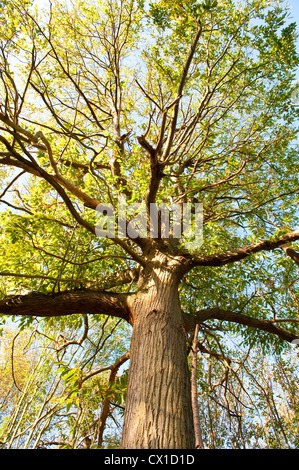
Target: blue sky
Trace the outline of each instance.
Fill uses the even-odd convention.
[[[288,2],[292,8],[292,14],[297,22],[298,24],[299,22],[299,0],[289,0],[289,2]]]
[[[291,8],[291,12],[292,16],[296,22],[297,24],[297,31],[299,35],[299,0],[289,0],[288,2]],[[297,76],[299,80],[299,69],[298,67]],[[298,51],[299,49],[299,38],[298,40]]]

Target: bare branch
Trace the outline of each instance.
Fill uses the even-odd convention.
[[[57,353],[58,352],[64,349],[70,345],[76,344],[77,345],[81,346],[84,341],[87,337],[89,328],[88,317],[88,316],[86,313],[84,316],[84,330],[82,336],[78,341],[74,340],[70,340],[63,343],[61,346],[57,347],[56,348]]]
[[[180,82],[177,91],[177,100],[174,106],[172,115],[171,120],[171,125],[163,154],[161,159],[164,163],[167,160],[171,149],[176,128],[178,116],[179,106],[180,100],[182,96],[183,91],[187,77],[191,63],[195,53],[196,48],[202,32],[202,26],[200,23],[199,25],[192,44],[187,58],[182,72]]]

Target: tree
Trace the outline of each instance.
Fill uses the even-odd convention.
[[[24,338],[20,338],[19,333],[14,333],[11,329],[6,329],[5,334],[1,342],[1,348],[0,352],[1,356],[0,367],[1,372],[0,403],[1,415],[4,411],[3,419],[7,418],[12,411],[17,401],[18,390],[23,387],[28,375],[31,365],[37,362],[34,353],[32,355],[32,351],[27,354],[24,351],[30,342],[30,338],[27,333]]]
[[[11,329],[5,329],[0,351],[1,375],[0,442],[1,448],[9,449],[20,448],[28,449],[45,448],[99,448],[117,445],[119,430],[115,425],[112,430],[111,421],[121,422],[127,376],[126,370],[116,375],[129,358],[128,352],[121,353],[127,348],[125,327],[121,326],[121,336],[116,335],[121,321],[97,315],[83,322],[81,315],[69,321],[69,317],[62,317],[59,321],[55,321],[55,337],[49,336],[53,333],[50,323],[44,328],[41,320],[36,320],[28,327],[20,329],[16,335]],[[81,334],[80,340],[76,341],[77,333]]]
[[[43,11],[29,0],[1,1],[1,42],[0,163],[3,169],[1,202],[8,207],[2,218],[1,275],[3,279],[0,312],[5,316],[21,317],[24,325],[38,317],[49,318],[70,315],[104,315],[122,319],[132,326],[128,386],[121,448],[194,448],[195,444],[187,344],[191,344],[196,326],[201,335],[200,346],[209,349],[210,342],[224,341],[223,324],[242,336],[247,344],[275,345],[277,351],[297,338],[296,258],[298,173],[296,146],[298,110],[293,104],[295,70],[299,63],[295,47],[296,25],[289,19],[287,7],[273,0],[247,0],[238,5],[231,1],[153,1],[146,7],[142,0],[50,2]],[[179,208],[181,216],[191,207],[192,232],[176,232],[186,220],[174,218],[170,233],[163,205]],[[203,204],[203,244],[194,229],[199,202]],[[120,231],[113,233],[109,218],[111,209]],[[123,201],[131,208],[124,219]],[[157,203],[156,219],[150,210]]]
[[[222,350],[223,355],[211,356],[206,361],[200,356],[200,374],[198,378],[199,391],[198,395],[201,423],[205,445],[208,449],[220,449],[224,448],[237,449],[298,449],[298,440],[296,429],[298,425],[298,401],[296,397],[296,385],[298,378],[298,371],[296,365],[298,361],[298,354],[290,346],[290,351],[278,355],[264,356],[263,351],[257,346],[244,348],[237,342],[234,347],[230,347],[229,356]]]

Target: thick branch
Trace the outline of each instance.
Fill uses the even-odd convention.
[[[284,245],[280,247],[282,248],[282,249],[286,254],[288,256],[299,266],[299,253],[298,253],[294,250],[288,246],[286,245]]]
[[[216,253],[211,255],[200,257],[194,257],[192,260],[192,267],[197,266],[215,266],[213,267],[221,266],[239,261],[244,259],[253,254],[263,251],[270,251],[275,249],[281,247],[286,244],[294,241],[299,240],[299,231],[295,231],[287,234],[275,240],[266,240],[239,248],[238,249],[221,253]]]
[[[274,325],[273,322],[261,319],[258,319],[241,314],[237,312],[229,311],[218,308],[207,308],[199,311],[193,315],[186,315],[184,324],[187,331],[190,331],[195,329],[197,323],[201,323],[205,321],[214,319],[226,321],[231,322],[258,329],[275,335],[282,339],[291,343],[293,340],[299,338],[299,336],[294,335],[290,333],[285,330]]]
[[[148,188],[146,196],[146,206],[149,214],[150,204],[155,202],[156,196],[162,176],[163,176],[157,156],[157,152],[151,145],[143,136],[136,137],[140,145],[147,151],[149,155],[150,165],[150,176]]]
[[[50,294],[31,293],[27,295],[14,296],[0,301],[0,314],[5,315],[49,317],[70,315],[73,314],[101,314],[121,318],[130,321],[129,310],[127,304],[127,295],[112,293],[104,291],[86,290],[75,290],[71,291],[65,291],[60,293]]]

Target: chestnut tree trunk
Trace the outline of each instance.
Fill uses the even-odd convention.
[[[178,287],[180,276],[180,263],[176,259],[170,260],[160,253],[153,260],[145,270],[138,293],[130,299],[130,308],[133,319],[133,330],[130,354],[130,367],[125,416],[121,447],[135,449],[163,449],[194,448],[195,444],[191,402],[190,377],[187,361],[186,337],[183,326],[183,318],[179,300]]]

